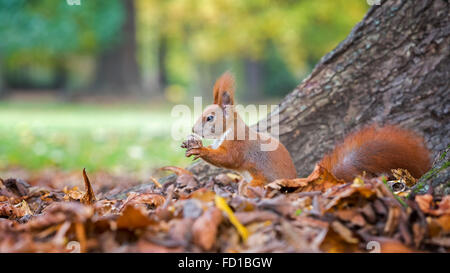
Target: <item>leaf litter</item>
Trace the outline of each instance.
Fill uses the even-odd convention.
[[[62,177],[50,187],[36,182],[32,186],[24,180],[11,178],[4,180],[0,179],[0,252],[236,252],[448,252],[450,248],[450,196],[417,195],[410,199],[392,190],[382,177],[369,179],[361,176],[350,182],[338,180],[324,168],[317,166],[311,175],[306,178],[274,181],[263,188],[255,189],[249,197],[239,194],[242,177],[233,173],[224,173],[201,180],[185,169],[169,166],[160,170],[174,172],[177,177],[174,182],[161,183],[151,176],[148,184],[122,194],[132,183],[126,181],[118,187],[110,186],[108,176],[101,176],[91,181],[84,169],[79,179],[84,183],[84,189],[65,186]],[[408,187],[412,184],[407,172],[397,171],[398,181],[405,180]]]

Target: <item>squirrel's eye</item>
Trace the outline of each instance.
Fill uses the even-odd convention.
[[[208,122],[213,120],[214,116],[211,115],[206,118],[206,119]]]

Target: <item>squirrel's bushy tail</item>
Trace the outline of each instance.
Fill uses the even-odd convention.
[[[406,169],[416,178],[420,177],[431,168],[430,155],[429,151],[425,146],[423,138],[411,131],[395,126],[390,125],[381,127],[375,125],[371,125],[347,136],[342,143],[337,145],[332,152],[324,157],[319,164],[331,172],[338,178],[347,181],[352,181],[357,175],[361,175],[365,171],[367,175],[372,176],[386,175],[391,176],[391,169],[401,168]]]

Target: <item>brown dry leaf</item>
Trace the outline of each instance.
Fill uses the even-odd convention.
[[[91,184],[84,168],[83,171],[83,175],[85,188],[85,192],[82,197],[81,196],[80,202],[84,204],[89,205],[93,204],[96,200]]]
[[[136,207],[132,205],[127,205],[123,210],[120,216],[116,219],[117,228],[122,229],[134,229],[143,228],[156,223],[152,220],[148,216],[145,210],[141,207]]]
[[[60,224],[50,226],[47,228],[43,230],[36,233],[35,237],[38,239],[42,240],[47,237],[48,237],[52,234],[57,232],[61,227],[69,225],[70,228],[71,223],[68,221],[66,221]],[[58,240],[60,238],[55,238],[55,240]]]
[[[214,180],[218,183],[222,184],[223,185],[228,185],[237,183],[241,181],[242,179],[243,178],[239,175],[232,173],[221,173],[214,177]]]
[[[94,203],[94,209],[96,213],[100,216],[104,216],[108,214],[112,214],[120,212],[119,211],[119,209],[117,207],[118,200],[111,200],[103,199]]]
[[[197,183],[193,174],[189,171],[185,169],[179,167],[173,166],[166,166],[159,169],[161,170],[174,172],[177,176],[176,183],[182,186],[192,187],[196,187]]]
[[[392,207],[389,209],[388,218],[384,228],[384,233],[388,235],[388,236],[392,236],[395,231],[396,231],[399,224],[400,219],[401,209],[398,207]]]
[[[20,217],[19,214],[19,210],[13,205],[9,202],[7,201],[0,203],[0,217],[16,218]]]
[[[18,198],[28,196],[29,192],[30,185],[22,179],[9,178],[5,180],[0,179],[0,195],[6,196],[9,197]]]
[[[315,168],[311,174],[307,178],[285,179],[279,179],[265,186],[266,188],[274,190],[291,189],[289,190],[304,191],[306,192],[311,191],[320,191],[324,192],[328,189],[337,185],[345,184],[345,181],[339,180],[333,176],[330,172],[323,167],[317,164]]]
[[[148,241],[143,238],[137,242],[137,249],[139,252],[146,253],[177,253],[184,252],[183,248],[179,246],[171,248],[166,246],[159,245]],[[131,251],[134,252],[136,251]]]
[[[65,193],[64,200],[69,201],[77,200],[78,202],[82,198],[84,194],[83,192],[79,190],[77,186],[76,186],[71,189],[64,188],[63,191]],[[42,198],[46,198],[45,194]],[[50,194],[49,192],[48,194]]]
[[[394,177],[398,180],[404,181],[405,184],[409,187],[411,187],[415,185],[417,181],[410,173],[408,170],[399,168],[397,169],[392,169],[391,171]]]
[[[25,200],[21,200],[23,201],[18,204],[14,206],[17,208],[17,216],[19,217],[23,217],[28,215],[32,215],[33,214],[28,204]]]
[[[425,237],[427,233],[427,228],[422,223],[416,222],[412,224],[413,237],[414,245],[417,247],[419,247],[421,242],[422,242]]]
[[[34,230],[41,230],[50,226],[60,224],[66,221],[73,222],[84,222],[88,219],[92,217],[93,213],[93,208],[82,204],[77,202],[52,202],[49,206],[45,208],[43,213],[34,217],[27,223],[25,227]]]
[[[441,216],[435,221],[437,221],[445,233],[449,233],[450,231],[450,214],[446,214]]]
[[[349,243],[342,238],[342,236],[333,229],[329,229],[327,233],[325,238],[320,245],[320,250],[321,250],[328,253],[348,253],[357,252],[358,250],[358,244],[356,243]],[[355,238],[351,237],[348,238],[353,238],[349,240],[353,242]]]
[[[450,195],[444,196],[442,200],[442,201],[437,204],[436,205],[433,201],[433,197],[429,194],[424,194],[426,195],[416,195],[415,200],[419,206],[419,207],[423,212],[434,216],[438,216],[446,214],[450,214]]]
[[[161,195],[160,194],[146,193],[139,193],[131,192],[119,210],[123,210],[126,206],[131,205],[135,206],[140,205],[144,205],[146,209],[147,208],[149,207],[153,209],[156,208],[164,203],[166,199]]]
[[[299,216],[296,220],[296,225],[301,226],[307,226],[319,229],[328,229],[330,225],[328,222],[310,217],[303,216]]]
[[[432,195],[428,194],[423,194],[425,195],[418,195],[415,197],[415,201],[416,201],[420,209],[424,212],[428,213],[430,210],[430,209],[433,199]]]
[[[214,207],[210,207],[201,217],[197,218],[192,227],[193,239],[194,243],[201,247],[207,251],[211,249],[215,242],[217,237],[218,227],[222,220],[222,214],[220,210]]]
[[[335,212],[335,215],[340,219],[351,223],[354,225],[362,227],[365,226],[366,222],[363,216],[359,213],[358,213],[356,209],[346,209],[342,210],[339,210]]]
[[[75,224],[75,231],[77,239],[77,240],[80,244],[80,252],[84,253],[85,251],[86,253],[86,244],[87,246],[86,239],[86,233],[85,228],[83,223],[77,222]]]
[[[355,244],[359,242],[359,240],[353,236],[353,232],[340,222],[338,221],[334,221],[331,223],[331,227],[336,233],[340,235],[342,239],[348,243],[353,244]]]
[[[164,166],[166,167],[161,167],[160,170],[166,171],[170,171],[174,172],[177,176],[184,175],[182,174],[193,176],[193,174],[189,171],[183,168],[178,167],[174,166]]]
[[[216,195],[215,192],[205,188],[201,188],[197,190],[186,196],[180,197],[181,200],[186,199],[194,198],[199,200],[203,202],[210,202],[214,201],[215,195]]]
[[[450,237],[435,237],[428,239],[427,242],[435,245],[442,246],[448,248],[450,248]]]
[[[157,188],[162,188],[162,185],[157,181],[158,180],[153,177],[150,177],[150,180],[154,183]]]
[[[194,222],[194,219],[190,218],[184,218],[180,219],[173,219],[173,220],[169,222],[169,233],[172,238],[181,242],[185,242],[189,241],[192,235],[192,226]]]
[[[334,208],[345,207],[348,203],[360,201],[365,203],[360,205],[362,206],[366,203],[371,197],[376,195],[376,192],[371,184],[365,183],[364,185],[355,187],[354,185],[347,184],[340,187],[336,187],[325,193],[323,196],[329,200],[324,200],[324,212],[330,211]],[[360,196],[363,198],[357,198],[354,196]]]
[[[376,216],[375,212],[370,203],[367,203],[367,204],[358,210],[364,215],[368,222],[372,223],[376,222]]]
[[[294,215],[295,213],[295,208],[291,205],[293,200],[289,200],[288,196],[284,195],[280,195],[280,196],[270,199],[263,199],[258,202],[255,204],[258,209],[263,210],[268,210],[276,212],[280,214],[285,217],[290,217]]]
[[[257,211],[243,212],[236,212],[235,215],[241,224],[246,225],[247,225],[254,222],[275,221],[279,218],[279,216],[273,212],[269,211],[261,210],[255,210]]]

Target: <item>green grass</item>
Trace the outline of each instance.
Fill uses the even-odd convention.
[[[54,167],[65,170],[80,170],[85,167],[92,171],[101,170],[122,172],[131,171],[148,170],[167,165],[186,166],[191,160],[184,157],[184,150],[179,147],[181,140],[174,140],[171,136],[171,125],[175,120],[170,114],[171,108],[167,106],[133,105],[111,106],[88,104],[49,103],[34,103],[0,102],[0,170],[15,166],[31,170],[36,170],[49,167]],[[190,120],[185,125],[190,126]]]

